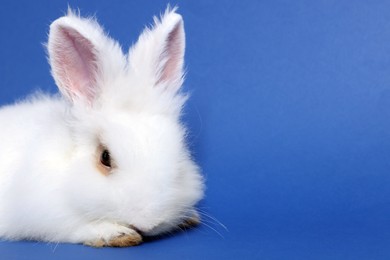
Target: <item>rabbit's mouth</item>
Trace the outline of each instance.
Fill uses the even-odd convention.
[[[144,236],[144,232],[135,226],[130,224],[131,225],[127,225],[127,226],[135,231],[143,237]]]
[[[164,234],[170,233],[178,231],[185,231],[197,226],[201,223],[200,216],[196,213],[189,217],[172,222],[165,222],[161,223],[154,227],[148,230],[144,230],[137,227],[133,225],[129,225],[130,229],[131,228],[141,235],[142,237],[152,239],[156,237],[163,236],[164,236]]]

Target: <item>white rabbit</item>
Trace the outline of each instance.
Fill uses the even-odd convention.
[[[183,61],[185,40],[182,17],[169,7],[161,19],[154,18],[155,25],[141,34],[138,41],[130,50],[128,55],[123,54],[119,45],[105,34],[93,18],[83,18],[71,11],[51,24],[47,48],[53,77],[62,95],[54,96],[38,94],[26,101],[0,108],[1,133],[0,176],[0,238],[14,240],[26,239],[55,242],[82,243],[93,246],[130,246],[142,243],[142,235],[156,235],[173,230],[181,225],[194,224],[199,220],[195,205],[203,196],[204,184],[197,165],[193,162],[185,142],[186,130],[180,122],[181,109],[187,97],[179,92],[183,81]]]

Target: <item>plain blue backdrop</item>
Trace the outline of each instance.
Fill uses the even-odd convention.
[[[25,242],[0,242],[0,259],[44,259],[49,257],[59,259],[172,259],[390,259],[390,2],[381,0],[359,1],[340,0],[306,1],[233,1],[196,0],[190,1],[169,1],[173,5],[177,4],[184,18],[187,37],[186,65],[188,72],[184,89],[192,93],[184,118],[191,131],[189,142],[195,158],[202,168],[207,181],[206,197],[198,207],[217,220],[205,218],[202,226],[193,230],[144,244],[138,247],[122,249],[95,249],[78,245]],[[68,6],[80,8],[82,15],[96,15],[112,37],[118,40],[126,50],[135,40],[144,27],[152,23],[152,16],[161,13],[167,5],[168,1],[51,1],[6,0],[1,2],[0,15],[0,104],[10,103],[38,89],[56,93],[56,87],[51,77],[42,44],[46,41],[49,24],[64,13]]]

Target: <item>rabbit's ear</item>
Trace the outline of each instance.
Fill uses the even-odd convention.
[[[105,38],[103,31],[96,22],[90,19],[83,19],[74,14],[70,10],[68,15],[58,19],[51,24],[50,29],[48,44],[47,43],[50,64],[55,81],[63,95],[72,101],[80,98],[92,103],[97,93],[97,82],[100,70],[99,65],[99,50],[98,45],[99,38]]]
[[[167,9],[167,10],[160,20],[156,17],[154,18],[155,24],[152,29],[146,29],[140,36],[138,41],[129,53],[130,67],[133,71],[141,73],[146,73],[145,78],[153,79],[154,86],[164,85],[176,91],[181,86],[183,75],[183,62],[185,46],[185,36],[183,22],[182,18],[179,14],[175,13],[175,9]]]

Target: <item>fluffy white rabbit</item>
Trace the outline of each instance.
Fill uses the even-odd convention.
[[[93,18],[83,18],[71,11],[51,24],[47,48],[53,77],[62,95],[54,96],[39,94],[26,101],[0,108],[1,132],[2,136],[0,162],[0,238],[14,240],[27,239],[54,242],[82,243],[93,246],[130,246],[142,243],[142,235],[156,235],[173,230],[181,225],[195,224],[199,220],[195,205],[203,196],[204,184],[198,168],[192,159],[185,142],[186,130],[180,122],[181,109],[187,97],[179,92],[183,81],[183,60],[185,45],[185,38],[182,17],[169,7],[161,19],[155,18],[153,27],[144,31],[128,54],[124,54],[117,42],[108,37]]]

